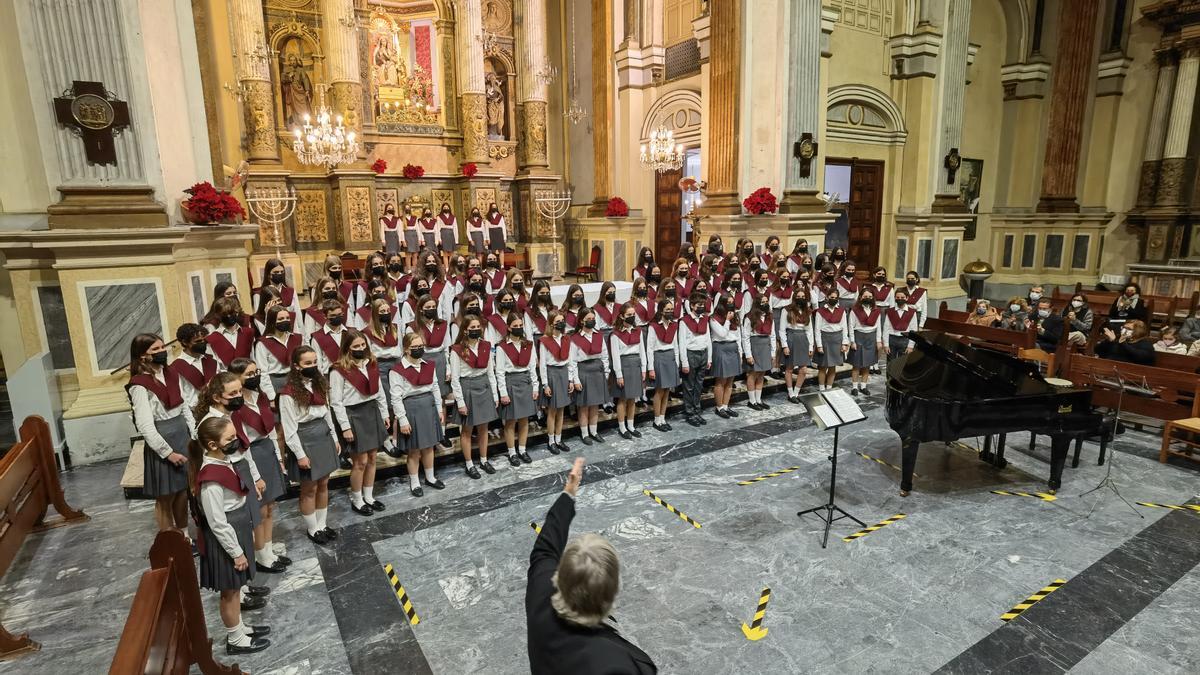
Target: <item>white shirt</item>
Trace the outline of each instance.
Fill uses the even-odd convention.
[[[882,341],[883,312],[886,310],[880,309],[879,314],[873,324],[868,324],[860,320],[856,312],[852,308],[846,311],[851,332],[856,335],[861,334],[873,335],[874,339],[877,343]]]
[[[254,346],[254,361],[264,376],[272,374],[277,375],[287,373],[291,367],[290,363],[280,362],[262,343],[267,340],[272,340],[286,347],[290,334],[282,342],[273,335],[264,336]],[[269,387],[269,377],[263,377],[264,386]]]
[[[509,358],[507,352],[502,348],[497,347],[492,354],[495,361],[495,376],[497,383],[497,388],[500,396],[512,396],[507,385],[507,375],[524,372],[528,373],[530,379],[532,390],[535,396],[540,393],[538,374],[537,353],[536,346],[531,344],[529,363],[523,367],[517,365]],[[506,342],[520,348],[520,344],[509,338]]]
[[[740,338],[740,323],[735,323],[732,327],[725,323],[719,322],[715,317],[711,317],[709,323],[709,330],[711,334],[711,340],[713,343],[722,342],[731,342],[737,344],[740,359],[744,354],[742,342]]]
[[[307,455],[298,434],[300,424],[317,419],[324,419],[329,426],[331,437],[336,448],[339,443],[329,406],[323,405],[311,405],[303,409],[292,396],[280,396],[277,403],[280,413],[284,436],[285,444],[297,459],[305,459]],[[305,383],[305,387],[311,392],[313,387],[310,381]]]
[[[678,338],[681,350],[686,360],[686,354],[690,351],[704,351],[706,354],[706,362],[711,364],[712,338],[708,329],[702,334],[696,334],[689,327],[687,323],[681,320]],[[702,317],[689,312],[689,316],[694,320],[698,320]]]
[[[742,351],[744,355],[752,357],[753,353],[751,347],[751,338],[756,335],[760,335],[753,327],[749,319],[743,319],[742,338]],[[772,361],[776,353],[775,329],[773,324],[771,332],[767,334],[771,350]],[[754,364],[761,366],[762,364]]]
[[[570,357],[570,350],[568,350],[568,358],[564,360],[560,360],[547,349],[539,339],[538,348],[538,360],[540,381],[548,386],[550,381],[547,375],[547,368],[552,367],[566,366],[568,370],[568,382],[578,382],[576,363]],[[559,338],[569,340],[570,336],[563,335]],[[556,343],[561,341],[556,339]]]
[[[143,437],[147,446],[163,459],[176,452],[159,433],[155,425],[156,421],[168,420],[182,415],[194,440],[196,424],[191,409],[184,403],[168,411],[158,397],[141,385],[133,385],[129,390],[132,405],[134,422],[137,430]],[[165,385],[165,378],[161,368],[153,375],[156,380]]]
[[[433,396],[436,406],[440,395],[439,383],[437,381],[436,372],[429,385],[413,385],[399,370],[405,367],[414,367],[419,371],[424,360],[414,362],[409,356],[405,354],[392,372],[389,378],[390,396],[394,403],[393,410],[400,426],[408,425],[407,413],[402,400],[428,392]]]
[[[660,340],[653,324],[646,328],[647,338],[646,352],[650,354],[661,351],[674,351],[675,361],[681,368],[687,363],[680,346],[678,330],[676,332],[675,339],[670,343],[665,343]]]
[[[882,335],[889,340],[892,335],[900,335],[903,333],[917,328],[917,319],[920,319],[919,314],[913,319],[910,320],[906,328],[902,330],[893,326],[890,318],[885,311],[882,321]],[[894,309],[902,318],[912,316],[916,310],[909,306],[905,306],[904,310]],[[905,349],[909,348],[913,346],[911,340],[906,340]]]
[[[317,340],[315,334],[308,339],[308,346],[312,348],[316,353],[317,357],[317,366],[321,373],[328,376],[332,368],[333,363],[327,356],[324,350]],[[335,344],[339,346],[339,351],[343,335],[346,329],[344,325],[340,326],[335,329],[327,323],[320,331],[327,335],[331,336]]]
[[[924,288],[924,292],[914,302],[911,297],[913,292],[921,286],[913,287],[908,287],[907,284],[904,288],[908,293],[910,299],[908,304],[918,313],[918,328],[922,328],[928,316],[927,306],[928,296],[928,290]]]
[[[600,331],[609,330],[612,328],[612,324],[605,320],[599,311],[594,311],[596,319],[596,330]],[[604,306],[614,317],[619,308],[616,304],[601,303],[597,306]]]
[[[776,334],[781,345],[787,345],[787,330],[798,330],[807,332],[811,332],[812,326],[812,316],[811,312],[806,323],[798,323],[794,322],[790,319],[788,310],[785,308],[780,317],[780,321],[776,325]],[[812,345],[812,339],[810,334],[810,349]]]
[[[850,314],[850,310],[846,310],[843,315],[842,321],[836,322],[830,322],[826,320],[819,311],[814,312],[813,317],[814,331],[819,336],[814,345],[814,349],[818,349],[822,348],[822,342],[820,341],[819,334],[824,333],[840,333],[842,338],[842,345],[850,345],[848,326],[848,322],[846,315]]]
[[[485,326],[484,339],[492,345],[493,350],[497,349],[499,344],[506,340],[507,336],[501,335],[499,330],[495,327],[491,321],[485,321]],[[501,316],[506,326],[508,319],[518,311],[514,308],[507,316],[498,311],[496,316]]]
[[[497,405],[499,400],[495,370],[495,363],[494,356],[489,356],[487,365],[483,368],[474,368],[467,364],[455,351],[451,350],[449,354],[449,361],[451,380],[451,386],[455,402],[460,407],[465,407],[466,403],[461,385],[461,379],[474,377],[486,374],[493,397],[493,405]],[[474,348],[469,347],[469,342],[465,343],[473,353],[477,352],[481,342],[477,341]]]
[[[231,558],[236,559],[245,554],[239,543],[236,530],[229,524],[226,513],[241,508],[245,502],[245,496],[229,490],[219,483],[208,481],[200,485],[199,501],[209,529],[220,545]],[[228,467],[232,470],[230,461],[214,458],[206,455],[203,459],[202,467],[214,464]],[[254,489],[253,486],[245,486],[249,489]],[[217,552],[206,553],[211,556]]]
[[[608,354],[608,350],[602,347],[598,355],[587,354],[571,339],[570,357],[576,366],[574,371],[575,379],[571,381],[575,384],[582,384],[578,377],[578,365],[582,362],[593,360],[600,360],[602,364],[602,371],[606,373],[610,371],[610,367]],[[594,329],[588,329],[584,328],[579,330],[577,334],[588,340],[592,340],[597,333]]]
[[[640,336],[634,345],[626,344],[615,330],[609,338],[609,349],[611,354],[612,370],[615,377],[624,378],[621,362],[623,356],[629,354],[637,354],[640,361],[643,376],[648,372],[647,365],[647,360],[644,334]]]
[[[451,213],[449,225],[444,221],[439,213],[436,217],[439,224],[438,230],[442,232],[450,231],[453,236],[454,247],[458,245],[458,229],[456,217]]]
[[[375,400],[382,420],[386,422],[389,418],[385,390],[381,385],[374,395],[365,395],[361,392],[335,368],[330,371],[329,384],[330,391],[329,406],[332,410],[335,418],[343,431],[352,429],[350,423],[346,408]],[[365,359],[357,369],[366,379],[370,377]]]
[[[194,409],[199,399],[200,393],[187,379],[181,376],[179,378],[180,390],[186,406],[190,409]],[[182,360],[193,367],[198,371],[204,373],[202,358],[195,356],[185,349],[175,360]],[[219,359],[213,358],[217,363],[217,373],[221,372],[225,369]]]
[[[403,356],[402,339],[402,335],[398,330],[396,344],[392,346],[386,346],[376,341],[369,329],[363,331],[367,338],[370,349],[377,359],[385,359],[389,360],[398,359]]]
[[[247,452],[247,448],[241,451],[232,455],[227,455],[227,459],[231,465],[238,462],[247,461],[247,467],[250,471],[252,479],[256,482],[261,479],[261,475],[251,455]],[[201,422],[211,418],[230,419],[230,416],[215,409],[210,408]]]

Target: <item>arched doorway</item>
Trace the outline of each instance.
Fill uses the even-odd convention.
[[[654,247],[656,260],[668,263],[677,258],[682,242],[686,239],[688,226],[682,217],[692,209],[694,196],[684,194],[679,187],[680,178],[687,175],[699,176],[701,168],[700,135],[701,125],[700,92],[692,90],[676,90],[666,94],[653,104],[644,118],[640,143],[648,143],[651,133],[660,128],[673,132],[675,143],[684,146],[685,160],[681,169],[655,173]]]

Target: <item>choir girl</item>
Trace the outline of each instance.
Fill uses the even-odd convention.
[[[272,309],[278,306],[282,306],[281,294],[272,286],[266,286],[256,291],[254,302],[256,310],[253,316],[253,325],[257,335],[261,336],[265,334],[266,316]]]
[[[581,440],[586,445],[605,441],[598,433],[599,407],[609,400],[607,375],[610,370],[608,352],[601,333],[596,330],[596,314],[593,309],[585,307],[578,310],[576,316],[577,331],[571,337],[571,359],[575,365],[575,378],[573,382]]]
[[[396,216],[395,204],[387,204],[384,208],[384,215],[380,217],[379,221],[380,229],[380,240],[384,251],[389,255],[397,254],[401,251],[400,236],[401,223],[400,218]]]
[[[495,374],[500,406],[499,413],[503,423],[508,458],[511,466],[519,466],[521,462],[533,463],[526,449],[530,417],[535,415],[540,389],[538,385],[538,370],[533,344],[526,334],[524,316],[519,312],[512,312],[507,319],[506,337],[495,351]]]
[[[712,343],[711,352],[711,371],[715,379],[713,390],[716,415],[723,418],[737,417],[738,413],[729,407],[734,378],[742,374],[743,348],[740,331],[741,321],[733,302],[728,295],[720,295],[717,300],[714,311],[709,322]]]
[[[905,289],[901,288],[894,291],[894,307],[888,308],[883,314],[883,320],[884,350],[887,355],[888,362],[913,350],[912,341],[905,336],[907,332],[918,329],[919,316],[916,310],[909,301],[909,292]]]
[[[813,349],[811,338],[811,308],[808,293],[803,287],[796,287],[792,294],[791,301],[784,309],[777,324],[777,332],[779,343],[782,347],[782,356],[781,363],[788,394],[787,399],[793,403],[800,403],[800,391],[806,379],[807,369],[811,364]]]
[[[707,424],[702,415],[701,398],[704,379],[711,367],[712,357],[712,344],[709,328],[708,303],[707,289],[701,291],[700,282],[697,282],[680,323],[679,332],[679,343],[683,361],[683,395],[685,419],[694,427]]]
[[[419,229],[419,218],[415,215],[411,213],[406,213],[402,218],[404,225],[404,240],[403,247],[407,254],[408,258],[407,264],[410,269],[415,267],[421,246],[421,239]]]
[[[346,330],[346,310],[337,300],[330,300],[322,302],[321,309],[326,319],[324,326],[310,335],[308,345],[317,352],[318,362],[318,367],[323,375],[327,377],[333,364],[341,355],[341,343]]]
[[[497,406],[498,400],[494,366],[491,360],[492,347],[483,337],[483,322],[477,317],[465,317],[462,323],[458,337],[452,346],[449,361],[453,393],[460,419],[460,439],[467,475],[473,479],[482,478],[472,458],[472,447],[477,448],[481,467],[487,474],[495,474],[495,469],[488,460],[488,424],[498,418]]]
[[[351,281],[344,278],[341,260],[337,255],[331,254],[324,259],[322,276],[332,279],[338,286],[339,295],[350,312],[359,306],[358,291],[358,285]]]
[[[500,345],[507,337],[509,317],[522,314],[517,310],[515,297],[510,290],[505,289],[495,296],[494,311],[486,316],[485,340],[492,345]]]
[[[476,255],[482,255],[486,249],[486,237],[484,221],[478,208],[473,208],[467,222],[466,232],[469,242],[469,250]]]
[[[520,270],[514,268],[508,272],[508,278],[506,290],[511,291],[515,297],[518,311],[524,313],[531,299],[530,293],[527,287],[524,275]]]
[[[444,483],[436,477],[434,469],[434,447],[442,437],[445,423],[445,412],[440,400],[434,364],[423,358],[425,351],[423,337],[417,331],[404,334],[402,345],[402,356],[390,380],[390,396],[396,417],[397,446],[407,452],[407,468],[411,494],[416,497],[424,496],[417,469],[421,468],[425,484],[439,490],[444,489]]]
[[[485,219],[488,225],[486,235],[486,242],[488,250],[494,252],[498,255],[499,267],[503,267],[503,255],[506,249],[507,229],[506,221],[498,209],[495,203],[491,203]]]
[[[240,302],[234,297],[220,297],[214,304],[213,310],[216,314],[219,324],[207,333],[206,340],[222,368],[229,368],[234,359],[250,357],[254,348],[255,340],[254,329],[248,325],[244,325],[241,321],[244,316]]]
[[[762,401],[762,390],[766,375],[773,367],[776,348],[774,324],[770,307],[770,299],[766,294],[755,300],[750,310],[743,321],[742,331],[743,351],[746,367],[746,385],[750,408],[757,410],[765,410],[771,406]]]
[[[484,268],[482,272],[484,279],[486,293],[493,296],[496,295],[506,286],[507,278],[500,266],[500,255],[493,251],[489,251],[484,258]]]
[[[759,258],[760,264],[764,269],[771,269],[775,264],[775,257],[780,251],[780,240],[778,236],[771,235],[765,240],[763,250],[760,254]]]
[[[654,415],[653,427],[660,432],[668,432],[673,430],[666,420],[666,412],[670,391],[680,384],[680,370],[683,362],[677,337],[679,323],[675,316],[676,300],[672,297],[660,298],[653,321],[647,333],[646,355],[648,360],[648,380],[654,389],[652,400]]]
[[[818,381],[821,391],[833,388],[836,367],[842,365],[844,357],[849,348],[848,321],[846,317],[847,311],[840,303],[839,291],[834,287],[828,291],[820,308],[815,312],[814,325],[814,345],[818,370]]]
[[[439,239],[438,243],[442,254],[443,263],[446,268],[450,268],[450,259],[458,245],[458,225],[457,220],[448,203],[443,203],[438,218]]]
[[[381,385],[379,367],[366,336],[359,330],[347,329],[342,336],[340,355],[334,363],[329,376],[329,405],[340,430],[344,445],[352,458],[350,481],[351,508],[360,515],[368,516],[386,509],[373,495],[377,452],[383,446],[391,427],[385,390]]]
[[[288,284],[286,280],[286,268],[281,260],[271,257],[264,265],[261,280],[261,287],[257,290],[260,294],[265,288],[270,288],[278,293],[282,304],[294,314],[298,314],[299,310],[298,297],[294,287]]]
[[[914,271],[909,271],[906,275],[906,285],[905,289],[907,293],[908,304],[915,312],[917,316],[917,330],[923,327],[928,316],[927,305],[926,289],[920,285],[921,280],[919,275]]]
[[[431,209],[425,208],[419,221],[419,226],[418,231],[421,236],[420,246],[423,254],[430,253],[437,255],[438,247],[438,221],[434,217]]]
[[[554,307],[549,283],[542,278],[534,282],[530,302],[525,309],[526,323],[526,328],[533,340],[537,340],[546,333],[550,313],[554,311]]]
[[[638,253],[637,264],[632,270],[632,279],[644,278],[647,276],[649,268],[655,264],[655,260],[653,250],[647,246],[643,246]]]
[[[571,338],[566,334],[567,324],[563,313],[559,310],[549,310],[545,333],[538,341],[538,356],[539,380],[542,386],[543,404],[546,410],[546,430],[548,438],[548,449],[553,454],[571,451],[563,441],[562,434],[565,410],[572,402],[573,383],[577,380],[575,361],[571,357]]]
[[[631,297],[630,302],[633,306],[637,317],[637,325],[641,327],[647,326],[652,319],[656,309],[653,301],[650,297],[650,289],[647,280],[643,278],[638,278],[633,281],[631,289]]]
[[[596,329],[603,335],[606,342],[612,331],[616,313],[618,309],[616,302],[616,285],[611,281],[604,281],[601,286],[598,300],[593,307],[597,317]]]
[[[572,284],[568,288],[560,311],[565,315],[570,333],[578,329],[578,322],[579,314],[585,307],[585,295],[582,287],[578,284]]]
[[[872,287],[866,284],[862,289],[856,302],[849,313],[848,320],[852,343],[849,355],[852,372],[852,388],[851,393],[855,396],[868,393],[867,386],[870,367],[878,362],[879,353],[883,351],[882,332],[882,312],[876,304]]]
[[[423,358],[433,364],[435,368],[437,386],[434,391],[440,407],[451,393],[447,353],[450,346],[456,342],[458,335],[458,325],[442,318],[439,314],[436,302],[428,294],[417,298],[419,312],[414,320],[407,325],[406,332],[415,332],[421,334],[422,340]]]
[[[860,284],[856,276],[856,264],[852,261],[845,261],[840,270],[840,275],[836,279],[836,284],[839,294],[840,304],[843,308],[848,310],[854,304],[859,295],[860,288]]]
[[[391,291],[397,303],[403,302],[407,299],[412,278],[409,274],[405,273],[404,258],[399,252],[387,255],[387,274],[385,280],[391,287]]]
[[[326,302],[333,302],[344,308],[336,283],[328,277],[323,277],[315,283],[312,290],[311,301],[308,307],[303,310],[303,330],[302,334],[310,339],[316,333],[322,330],[326,324],[327,318],[321,307]]]
[[[615,318],[609,343],[612,373],[615,384],[613,395],[617,399],[616,410],[618,433],[627,440],[642,435],[635,429],[635,402],[643,396],[647,364],[646,351],[641,329],[637,323],[637,313],[632,302],[620,306]]]
[[[285,383],[279,393],[278,404],[287,452],[287,474],[300,483],[299,510],[305,523],[308,539],[322,546],[337,538],[337,533],[327,525],[329,475],[338,467],[338,457],[341,451],[328,402],[328,384],[318,369],[316,352],[309,347],[301,346],[292,351]]]
[[[181,354],[173,360],[168,367],[178,378],[182,395],[187,406],[194,408],[200,393],[220,369],[217,361],[208,354],[208,343],[205,329],[198,324],[186,323],[179,326],[176,332],[176,338],[181,348]]]

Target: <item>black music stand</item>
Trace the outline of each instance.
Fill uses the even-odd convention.
[[[1092,376],[1093,380],[1099,383],[1115,387],[1118,391],[1118,399],[1116,412],[1114,416],[1113,431],[1114,447],[1121,414],[1124,394],[1128,392],[1135,395],[1153,397],[1157,393],[1147,385],[1140,387],[1134,384],[1129,384],[1122,376],[1118,368],[1113,366],[1115,380],[1109,380],[1097,377],[1093,372]],[[1117,456],[1115,446],[1108,459],[1105,477],[1093,488],[1082,493],[1078,496],[1082,497],[1107,487],[1136,514],[1141,518],[1146,518],[1120,492],[1116,481],[1112,476],[1112,472]],[[1089,510],[1088,517],[1092,515],[1099,501],[1098,499]]]
[[[826,548],[832,523],[843,518],[848,518],[865,528],[866,524],[845,511],[835,503],[835,493],[839,431],[841,427],[863,421],[867,418],[858,405],[844,390],[829,390],[822,392],[812,393],[801,396],[801,400],[806,407],[812,419],[821,430],[833,429],[834,433],[833,447],[828,458],[831,463],[831,472],[829,486],[829,498],[826,504],[804,510],[797,513],[799,517],[812,513],[817,514],[825,523],[822,548]],[[834,517],[834,510],[842,515]]]

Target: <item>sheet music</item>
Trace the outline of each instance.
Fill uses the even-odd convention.
[[[842,423],[832,408],[827,405],[821,404],[812,406],[809,410],[814,421],[823,429],[837,426]]]
[[[836,414],[842,423],[847,423],[861,420],[866,418],[860,407],[854,399],[845,390],[839,389],[832,389],[821,393],[826,401]]]

